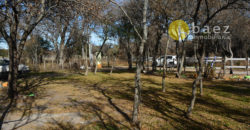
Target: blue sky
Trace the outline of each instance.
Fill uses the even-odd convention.
[[[9,48],[8,47],[7,43],[5,42],[0,41],[0,49],[4,48],[5,49]]]
[[[91,44],[92,44],[100,46],[102,44],[103,40],[95,33],[91,33],[91,37],[90,40]],[[116,44],[118,43],[117,39],[116,39],[113,38],[109,40],[105,43],[109,43]]]
[[[97,45],[101,45],[103,41],[98,35],[100,35],[94,32],[92,33],[91,34],[91,39],[90,40],[91,44]],[[4,40],[0,40],[0,49],[5,48],[3,49],[8,49],[8,45],[7,44]],[[105,43],[110,43],[117,44],[117,39],[112,39],[110,40],[109,40]],[[114,0],[120,4],[124,1],[122,0]]]
[[[93,32],[91,35],[91,39],[90,40],[91,44],[98,45],[100,46],[101,45],[103,41],[97,34]],[[5,48],[3,49],[8,49],[8,46],[6,42],[5,41],[3,42],[0,41],[0,49]],[[117,44],[117,40],[115,39],[111,39],[113,40],[109,40],[105,43],[110,43]]]

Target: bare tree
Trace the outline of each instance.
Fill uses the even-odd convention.
[[[104,36],[102,38],[103,41],[101,46],[95,57],[96,61],[95,59],[95,69],[94,74],[96,74],[98,68],[97,64],[97,60],[99,57],[99,56],[101,53],[104,46],[109,39],[109,35],[108,32],[109,34],[109,29],[107,23],[105,26],[104,24],[103,32]]]
[[[165,81],[166,76],[167,62],[167,57],[169,42],[169,36],[168,39],[165,52],[164,57],[164,62],[163,60],[164,65],[163,63],[163,69],[162,82],[162,91],[165,92],[166,92]]]
[[[64,11],[64,16],[66,17],[61,16],[61,14],[60,14],[56,16],[51,16],[48,20],[43,22],[46,28],[43,31],[43,32],[48,40],[49,39],[53,44],[56,56],[56,59],[62,69],[63,69],[64,63],[64,55],[65,47],[71,40],[73,36],[74,30],[74,26],[75,28],[77,24],[76,23],[77,15],[73,14],[72,12],[68,12]]]
[[[81,2],[81,8],[78,8],[83,12],[87,12],[94,9],[97,13],[99,9],[97,2],[91,4],[90,0],[74,0],[70,1],[58,0],[41,0],[37,1],[27,0],[1,0],[0,3],[0,32],[3,37],[8,44],[9,48],[9,55],[10,59],[8,80],[9,84],[8,91],[8,96],[12,99],[18,96],[17,85],[18,65],[22,56],[23,51],[26,41],[31,33],[35,28],[45,17],[54,15],[59,13],[60,8],[66,10],[73,5],[77,5],[74,3],[78,3],[78,6]],[[67,24],[65,25],[62,32],[67,31]],[[4,117],[4,113],[0,121],[2,126]],[[11,106],[12,101],[11,99],[10,106]],[[60,40],[63,42],[65,39]],[[69,21],[68,24],[72,24]],[[94,4],[94,6],[96,7],[92,8]],[[90,4],[91,6],[87,6]]]
[[[115,68],[116,60],[118,51],[118,47],[119,46],[113,45],[113,47],[109,49],[108,53],[110,54],[108,55],[111,55],[113,61],[112,66],[110,70],[110,74],[114,73],[113,72],[114,66]]]
[[[138,116],[139,112],[139,107],[141,100],[141,71],[143,66],[142,62],[143,63],[142,59],[144,48],[144,44],[146,43],[147,39],[147,14],[148,4],[148,0],[144,0],[143,17],[143,37],[142,37],[140,45],[138,46],[139,52],[137,59],[137,65],[135,83],[135,93],[134,102],[133,119],[133,123],[138,127],[135,129],[140,129]]]
[[[151,23],[149,27],[149,39],[152,45],[153,51],[152,71],[156,71],[157,62],[156,61],[159,51],[160,49],[160,53],[162,52],[161,45],[162,47],[161,40],[163,36],[166,32],[168,28],[169,21],[173,18],[177,17],[179,15],[172,15],[174,14],[174,10],[170,7],[173,6],[174,2],[173,0],[166,1],[164,0],[153,0],[155,1],[150,1],[150,8],[151,10],[150,15],[150,19]]]
[[[235,4],[241,0],[235,0],[224,2],[219,2],[217,6],[212,6],[215,8],[211,9],[210,5],[214,4],[214,1],[207,2],[209,1],[205,0],[198,0],[196,3],[195,11],[193,17],[194,25],[199,27],[201,30],[204,26],[208,25],[211,20],[217,15],[221,12],[227,9]],[[193,40],[197,42],[197,45],[193,46],[196,48],[194,50],[196,54],[198,54],[197,51],[197,50],[201,50],[199,51],[199,55],[200,56],[196,55],[196,57],[198,60],[197,72],[197,78],[194,80],[192,90],[192,99],[186,115],[187,117],[191,117],[190,116],[194,107],[195,102],[196,98],[196,86],[199,81],[201,90],[203,86],[202,81],[203,63],[206,47],[204,44],[205,41],[199,39],[197,40]],[[198,34],[193,34],[196,36],[197,36],[202,33],[199,32]],[[213,13],[212,10],[216,10]]]
[[[53,7],[57,6],[57,5],[59,1],[46,0],[36,1],[37,2],[31,1],[27,2],[24,0],[15,1],[10,0],[0,1],[1,14],[0,12],[1,19],[0,17],[0,32],[3,37],[8,44],[9,48],[9,59],[10,57],[9,73],[8,80],[9,84],[8,91],[8,95],[11,99],[11,101],[9,107],[13,101],[14,98],[18,95],[17,88],[18,65],[20,61],[26,41],[29,35],[40,22],[50,11]],[[4,115],[3,115],[0,121],[0,128],[1,128],[4,117]]]
[[[134,127],[134,129],[140,129],[140,125],[138,117],[139,113],[139,107],[141,100],[141,73],[143,66],[143,61],[142,56],[143,58],[144,44],[146,43],[147,39],[147,32],[148,34],[147,27],[147,16],[148,4],[148,0],[144,0],[143,17],[143,22],[142,20],[143,26],[143,36],[141,36],[136,27],[133,23],[133,22],[125,10],[118,4],[115,1],[111,0],[109,1],[117,5],[123,12],[129,20],[139,38],[140,38],[141,41],[139,45],[138,44],[138,49],[139,51],[137,57],[137,64],[135,80],[135,88],[134,103],[132,119]]]
[[[51,9],[57,5],[59,1],[43,0],[39,2],[25,2],[24,0],[14,1],[4,0],[6,1],[1,1],[0,6],[0,7],[4,7],[3,11],[1,13],[0,32],[8,44],[9,45],[10,63],[9,84],[9,89],[8,91],[9,97],[13,97],[17,95],[17,85],[16,83],[18,70],[18,66],[23,50],[25,43],[29,35],[33,30],[40,22],[49,12]]]

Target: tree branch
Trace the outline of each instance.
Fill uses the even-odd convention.
[[[223,6],[212,14],[210,17],[208,17],[201,27],[202,27],[202,28],[210,22],[210,20],[211,20],[220,12],[227,9],[228,7],[234,4],[238,1],[240,0],[235,0],[231,2],[230,2]]]
[[[205,1],[207,14],[207,20],[209,18],[210,14],[209,6],[208,5],[208,1],[206,0]]]
[[[46,12],[45,9],[45,1],[47,0],[41,0],[41,12],[36,21],[32,24],[27,26],[24,30],[24,32],[20,41],[20,44],[18,50],[19,56],[18,54],[18,59],[20,59],[22,54],[22,51],[24,47],[26,40],[29,35],[37,25],[38,24],[40,23],[43,18],[47,15],[50,10],[58,5],[58,1],[54,6],[49,7],[49,10],[48,8]]]
[[[121,6],[116,2],[112,0],[109,0],[109,1],[119,7],[123,12],[128,19],[130,23],[133,27],[136,33],[140,39],[140,40],[144,40],[143,39],[137,28],[135,26],[132,20],[123,7]]]
[[[193,17],[195,25],[197,24],[197,19],[200,7],[201,3],[202,0],[199,0],[197,4],[196,10],[194,16]]]

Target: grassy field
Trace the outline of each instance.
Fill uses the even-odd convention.
[[[100,72],[95,75],[91,72],[87,77],[80,73],[78,74],[66,72],[48,72],[44,73],[32,73],[19,81],[20,85],[19,89],[22,94],[16,103],[16,107],[12,108],[5,121],[4,128],[35,129],[118,129],[131,129],[130,121],[133,108],[134,82],[134,73],[124,72],[118,72],[111,75],[104,72]],[[166,80],[167,89],[166,93],[161,92],[161,76],[143,75],[142,86],[142,102],[140,108],[140,118],[142,129],[151,129],[153,130],[162,129],[240,129],[244,130],[250,128],[250,82],[244,81],[206,81],[204,84],[204,95],[197,97],[194,112],[189,120],[184,116],[191,98],[191,88],[193,79],[189,78],[181,79],[177,79],[172,76],[168,76]],[[24,96],[34,92],[35,98]],[[11,120],[20,120],[13,123]],[[0,110],[3,110],[3,104]]]

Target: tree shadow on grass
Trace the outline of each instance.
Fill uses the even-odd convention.
[[[208,107],[212,109],[210,109],[206,110],[206,112],[215,114],[216,115],[220,115],[225,117],[230,118],[238,122],[242,123],[249,124],[249,120],[250,114],[249,115],[250,110],[242,110],[233,108],[228,106],[221,102],[219,102],[213,98],[211,97],[203,97],[198,99],[197,98],[197,103]]]
[[[176,129],[222,129],[218,126],[212,126],[206,122],[198,122],[193,119],[189,119],[185,118],[185,111],[171,102],[175,101],[183,104],[188,107],[191,97],[191,83],[173,83],[167,84],[167,92],[162,94],[161,89],[161,84],[153,80],[147,79],[143,79],[143,83],[147,84],[147,87],[142,87],[142,102],[143,108],[145,107],[159,113],[148,113],[144,112],[140,113],[148,116],[160,118],[168,122],[170,121],[171,126]],[[97,117],[98,121],[93,122],[94,126],[95,126],[101,129],[118,129],[123,128],[128,129],[132,128],[130,127],[131,117],[126,113],[130,113],[124,108],[120,107],[112,101],[113,99],[117,100],[121,99],[133,102],[134,98],[133,78],[120,78],[108,77],[110,78],[105,78],[102,82],[92,85],[89,88],[99,92],[105,98],[107,103],[110,108],[118,113],[125,121],[118,120],[116,116],[111,113],[104,111],[104,106],[95,102],[84,102],[68,98],[73,105],[71,107],[76,109],[83,113],[90,113]],[[239,122],[247,124],[249,115],[248,112],[243,111],[234,109],[229,107],[222,103],[207,95],[202,96],[204,97],[197,97],[197,101],[196,103],[208,108],[210,109],[204,111],[217,115],[221,115],[230,118]],[[210,89],[217,92],[224,91],[235,94],[239,96],[242,92],[244,95],[248,95],[247,92],[243,92],[243,90],[249,90],[247,83],[249,82],[239,82],[239,85],[244,87],[247,89],[234,90],[238,87],[234,87],[230,90],[226,90],[233,86],[226,86],[221,84],[231,84],[238,85],[234,82],[226,82],[224,83],[215,83],[215,85],[222,85],[222,87],[218,88],[215,86],[213,87],[205,86],[204,85],[205,89]],[[36,91],[39,85],[46,85],[45,81],[41,79],[40,80],[28,81],[29,86],[34,86],[29,89],[20,89],[24,93],[27,91]],[[67,127],[73,125],[56,121],[57,126],[54,128],[63,129],[73,129],[76,127]],[[111,84],[111,86],[106,86],[106,84]],[[85,126],[81,126],[80,128],[86,128]],[[238,116],[245,117],[243,118],[238,118]],[[44,75],[45,79],[48,75]],[[42,94],[36,93],[41,96]],[[200,109],[199,107],[196,109]]]
[[[122,109],[120,109],[117,105],[112,102],[112,98],[105,93],[105,90],[99,87],[98,88],[98,84],[95,84],[94,87],[96,89],[100,92],[101,92],[103,96],[107,99],[109,104],[114,108],[115,108],[115,110],[121,114],[128,122],[131,122],[132,121],[130,117],[124,112],[123,113]]]
[[[15,110],[15,108],[11,108],[13,109],[9,112],[16,111],[22,115],[17,119],[15,120],[4,121],[3,124],[7,125],[7,129],[11,128],[12,129],[18,129],[24,126],[36,121],[40,119],[43,112],[46,108],[47,107],[42,107],[37,105],[33,103],[34,101],[35,100],[30,100],[32,101],[25,102],[25,104],[21,109]],[[34,113],[35,110],[35,115]]]
[[[95,124],[98,127],[102,129],[109,129],[118,130],[122,128],[129,129],[130,129],[131,121],[131,119],[129,115],[125,112],[123,108],[121,108],[112,101],[112,97],[109,96],[109,93],[106,93],[107,89],[102,88],[100,85],[105,82],[108,82],[113,79],[111,78],[107,78],[107,79],[99,83],[97,83],[93,85],[91,85],[91,89],[92,89],[99,92],[106,100],[107,101],[104,101],[108,103],[108,107],[116,111],[124,119],[126,120],[120,120],[115,117],[113,112],[110,113],[103,110],[103,104],[101,104],[94,102],[82,102],[75,100],[69,99],[71,103],[75,104],[71,106],[75,107],[73,108],[78,108],[80,105],[80,110],[83,112],[93,113],[99,119],[99,123]],[[95,99],[99,100],[98,98]]]
[[[134,74],[136,70],[136,68],[128,69],[128,68],[114,67],[113,72],[114,73],[120,74],[125,73],[133,73]],[[97,72],[102,72],[106,74],[109,74],[111,69],[112,68],[105,68],[100,70]]]
[[[72,99],[69,98],[69,100],[73,105],[70,106],[71,108],[79,110],[79,117],[80,116],[85,119],[87,120],[91,120],[89,118],[97,117],[98,120],[92,123],[95,125],[91,127],[97,126],[98,128],[111,129],[118,130],[121,128],[131,129],[128,127],[130,126],[125,125],[124,122],[122,122],[114,117],[109,114],[111,113],[108,113],[101,109],[105,106],[103,106],[100,104],[93,102],[79,101]],[[90,117],[81,114],[80,113],[87,113],[92,115]],[[86,124],[82,126],[85,127],[86,127]],[[121,111],[119,108],[117,109]]]
[[[18,93],[19,93],[18,97],[17,97],[13,99],[8,99],[7,96],[7,90],[1,95],[5,95],[5,99],[1,98],[0,103],[1,101],[1,106],[5,106],[6,107],[0,109],[0,111],[2,114],[0,119],[0,125],[4,125],[4,128],[11,129],[17,129],[38,120],[43,112],[46,108],[46,106],[40,106],[36,104],[35,105],[35,100],[38,99],[42,98],[44,94],[45,94],[43,90],[41,90],[41,86],[43,86],[49,84],[49,81],[46,80],[48,72],[45,76],[45,74],[39,74],[35,75],[28,74],[22,75],[18,81]],[[13,113],[16,112],[20,114],[20,118],[12,120],[5,121],[5,116],[6,118],[7,114]],[[29,94],[34,94],[34,96],[29,96]],[[35,112],[37,114],[32,114]],[[17,116],[14,117],[17,118]],[[9,105],[4,105],[7,104]]]
[[[238,96],[250,96],[250,84],[249,86],[250,82],[248,81],[223,81],[219,82],[211,82],[216,85],[210,86],[209,85],[208,89],[213,89],[211,90],[222,92],[226,92],[232,94],[234,94]]]
[[[161,89],[161,84],[153,80],[147,79],[143,79],[143,84],[147,85],[147,87],[142,87],[142,104],[146,107],[153,110],[161,114],[146,113],[142,113],[142,114],[160,118],[167,122],[171,120],[170,125],[176,129],[221,129],[221,126],[212,125],[208,122],[197,121],[194,119],[189,119],[185,118],[185,110],[180,108],[172,103],[168,99],[184,104],[184,106],[188,106],[190,102],[191,98],[191,89],[192,83],[167,83],[167,92],[162,94]],[[129,115],[124,112],[124,108],[119,108],[111,99],[120,99],[127,100],[133,103],[134,97],[134,90],[133,86],[134,78],[117,78],[111,77],[109,78],[105,78],[101,83],[95,84],[91,87],[99,92],[106,98],[109,105],[121,115],[128,123],[131,119]],[[208,110],[200,110],[218,115],[224,114],[222,116],[236,120],[237,122],[246,123],[247,125],[247,118],[249,114],[224,105],[224,104],[210,97],[206,93],[203,97],[199,97],[197,92],[197,100],[196,104],[200,104],[204,107],[209,108]],[[115,124],[115,126],[119,126],[122,122],[115,120],[117,118],[112,115],[104,112],[102,106],[95,103],[90,103],[76,102],[80,106],[84,104],[82,111],[86,111],[86,108],[91,109],[93,114],[94,112],[98,117],[101,122],[102,126],[107,128],[106,124]],[[221,84],[216,82],[214,87],[204,86],[205,89],[210,89],[217,92],[225,91],[229,93],[240,95],[242,93],[247,95],[248,92],[243,92],[243,90],[238,90],[238,88],[230,88],[227,91],[228,87],[227,85],[225,88],[218,88],[215,86]],[[241,82],[239,86],[247,86],[247,82]],[[237,84],[230,82],[220,83],[223,84]],[[246,119],[241,119],[236,116],[241,116]],[[107,84],[113,84],[110,86],[104,86]],[[105,115],[105,119],[102,118],[102,115]],[[196,107],[196,109],[201,109],[203,108]],[[248,90],[248,86],[246,89]],[[217,121],[216,119],[213,121]]]
[[[187,129],[185,128],[194,129],[221,129],[221,126],[215,126],[205,122],[204,123],[198,122],[194,120],[185,118],[185,110],[181,109],[174,105],[166,99],[169,98],[176,101],[184,104],[189,105],[191,98],[191,86],[189,89],[188,87],[193,85],[191,83],[187,84],[178,83],[174,84],[168,84],[172,91],[168,91],[165,93],[161,93],[161,88],[151,87],[142,87],[142,104],[151,109],[161,113],[161,116],[157,115],[150,115],[156,116],[167,121],[172,120],[175,122],[181,123],[182,125],[178,125],[172,124],[173,127],[177,129]],[[118,85],[112,87],[113,89],[106,89],[104,96],[109,100],[113,98],[118,99],[123,99],[133,101],[133,95],[134,95],[133,91],[134,91],[132,86],[125,83],[134,81],[130,79],[126,79],[117,81],[111,78],[103,82],[111,82]],[[228,107],[215,100],[206,100],[207,96],[199,97],[197,92],[197,103],[209,108],[215,111],[207,111],[216,114],[227,113],[231,113],[231,115],[225,117],[234,118],[231,116],[242,116],[246,117],[246,119],[233,119],[235,120],[242,123],[247,123],[248,114]],[[160,87],[160,84],[152,80],[145,81]],[[94,87],[98,86],[101,92],[104,93],[102,87],[102,82]],[[214,90],[217,91],[224,91],[222,90]],[[187,90],[187,93],[183,92]]]
[[[158,112],[161,113],[162,116],[157,115],[153,115],[149,113],[142,113],[145,114],[163,119],[166,121],[169,121],[169,119],[173,120],[182,124],[183,124],[182,127],[172,125],[177,129],[184,129],[188,128],[197,129],[208,128],[212,129],[212,127],[206,124],[203,124],[193,120],[189,120],[185,118],[185,111],[184,111],[173,105],[164,99],[168,96],[172,95],[172,93],[170,94],[161,93],[160,88],[148,87],[142,89],[142,104],[149,108]],[[123,111],[126,111],[122,108],[117,107],[117,105],[112,102],[112,98],[127,100],[132,102],[134,93],[133,87],[126,83],[131,81],[130,79],[120,80],[121,81],[116,81],[116,79],[109,78],[102,82],[94,85],[93,86],[96,90],[103,94],[103,95],[108,101],[110,105],[125,118],[127,122],[131,122],[131,118]],[[118,85],[116,86],[112,86],[112,88],[116,87],[117,88],[115,89],[104,89],[102,84],[106,82],[111,82]],[[180,94],[178,97],[179,93],[175,93],[175,94],[174,98],[178,98],[184,96]],[[185,95],[185,98],[188,98],[190,96]],[[182,99],[178,99],[181,101]],[[184,99],[187,100],[189,99]]]

